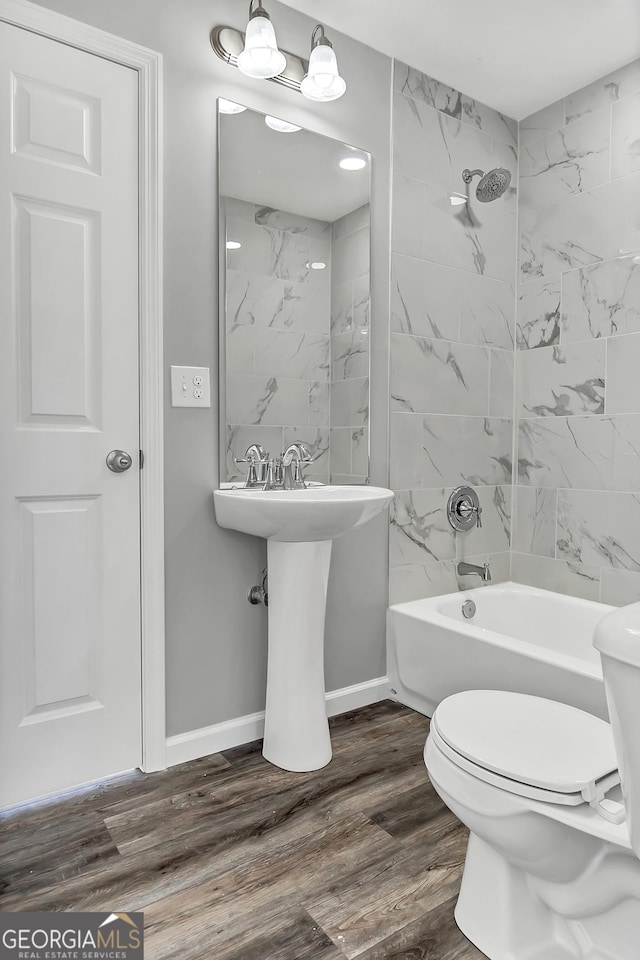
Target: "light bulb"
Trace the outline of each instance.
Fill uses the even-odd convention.
[[[366,165],[366,161],[364,158],[352,156],[354,157],[346,157],[339,161],[340,168],[350,171],[357,171],[363,169]]]
[[[291,133],[300,131],[301,127],[274,117],[267,115],[265,118],[265,124],[271,129],[277,132],[286,133]]]
[[[218,98],[218,105],[220,113],[229,115],[238,114],[246,111],[247,107],[226,99],[224,98]]]
[[[339,74],[336,56],[330,43],[325,36],[323,28],[318,24],[312,35],[312,49],[310,54],[308,71],[301,84],[301,91],[306,98],[316,101],[332,101],[342,96],[346,90],[346,82]],[[318,32],[322,33],[319,39],[315,39]]]
[[[238,59],[237,65],[241,72],[250,77],[267,79],[277,76],[286,68],[286,57],[278,50],[274,29],[267,12],[260,6],[252,13],[246,30],[244,48]]]

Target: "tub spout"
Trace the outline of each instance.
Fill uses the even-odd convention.
[[[471,564],[463,561],[458,564],[457,571],[460,576],[473,575],[477,575],[481,577],[482,581],[486,583],[492,580],[489,563],[486,563],[482,566]]]

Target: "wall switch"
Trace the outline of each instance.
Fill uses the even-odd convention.
[[[171,366],[171,390],[173,407],[210,407],[210,369],[205,367],[195,367]]]

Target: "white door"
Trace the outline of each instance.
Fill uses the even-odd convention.
[[[0,22],[0,805],[10,804],[138,766],[141,761],[141,693],[138,339],[138,80],[136,71]],[[115,448],[131,454],[133,464],[125,473],[110,472],[104,458]]]

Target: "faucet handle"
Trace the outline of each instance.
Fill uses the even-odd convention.
[[[251,444],[246,451],[244,457],[240,458],[234,457],[234,464],[246,463],[265,462],[269,460],[269,453],[259,444]]]

